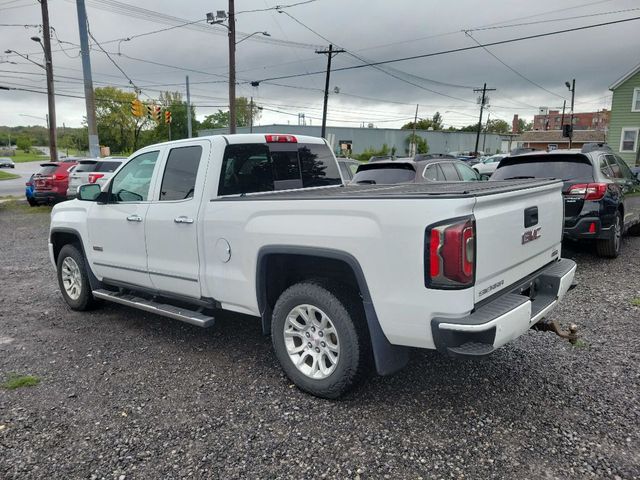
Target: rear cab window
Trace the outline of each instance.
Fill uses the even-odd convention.
[[[507,157],[502,160],[495,173],[491,176],[491,180],[502,180],[526,178],[553,178],[565,181],[581,180],[590,181],[594,181],[594,174],[593,167],[589,159],[585,155],[579,154],[546,154],[542,155],[521,155],[513,157]]]
[[[338,185],[342,185],[342,181],[337,163],[328,147],[324,144],[298,143],[288,143],[243,144],[233,144],[226,147],[223,160],[218,191],[220,196],[266,192],[280,190]]]

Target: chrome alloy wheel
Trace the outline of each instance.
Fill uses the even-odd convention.
[[[283,334],[285,346],[290,359],[299,371],[309,378],[321,380],[330,376],[335,370],[339,360],[340,354],[339,338],[336,329],[328,316],[320,309],[312,305],[303,304],[293,308],[286,317]]]
[[[64,288],[67,294],[72,300],[76,300],[80,297],[82,285],[82,280],[79,266],[72,257],[66,257],[62,264],[61,277]]]

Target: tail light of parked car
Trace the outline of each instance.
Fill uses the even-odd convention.
[[[425,238],[425,284],[428,288],[439,289],[461,289],[473,286],[475,279],[475,252],[476,248],[475,233],[475,221],[473,217],[465,217],[435,224],[427,228]]]
[[[89,184],[90,183],[96,183],[97,180],[105,176],[101,173],[90,173],[88,177]]]
[[[603,198],[607,191],[608,185],[607,183],[590,183],[586,184],[578,184],[572,185],[569,189],[567,193],[569,195],[578,196],[582,196],[586,200],[599,200]]]

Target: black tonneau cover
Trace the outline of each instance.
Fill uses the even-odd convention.
[[[483,196],[533,188],[562,182],[556,179],[519,179],[517,180],[466,182],[438,182],[419,184],[374,185],[352,185],[268,192],[255,194],[228,196],[215,198],[210,201],[255,201],[259,200],[270,201],[281,200],[364,199],[380,199],[384,198],[395,199],[422,198],[436,197],[441,198],[454,198]]]

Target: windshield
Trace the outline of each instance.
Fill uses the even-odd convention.
[[[540,155],[509,157],[503,159],[490,180],[502,180],[518,178],[553,178],[560,179],[567,181],[578,179],[593,181],[593,167],[587,158],[581,155],[550,155]]]
[[[390,184],[413,182],[416,174],[412,164],[396,164],[394,165],[386,165],[375,168],[366,168],[367,166],[360,166],[358,171],[353,178],[352,183]]]

